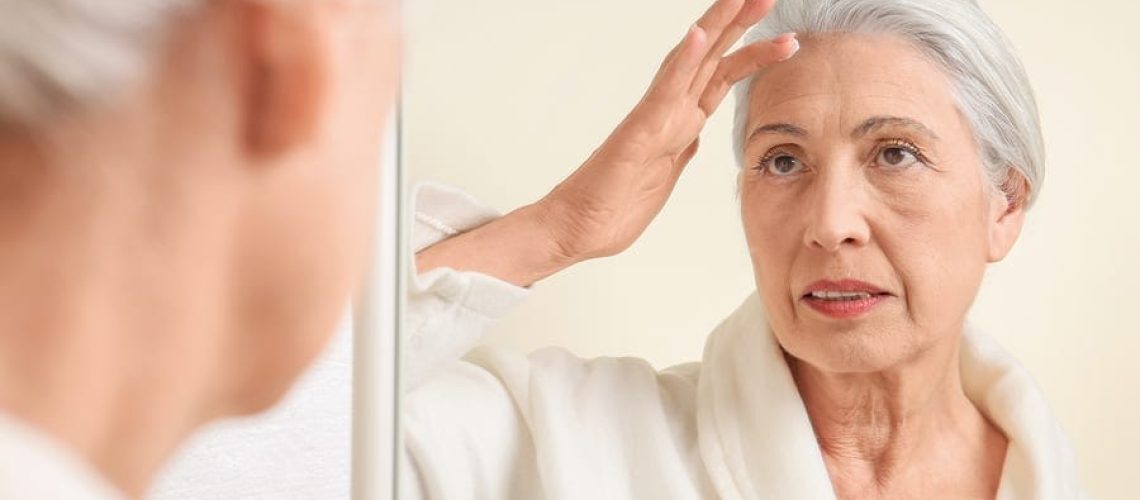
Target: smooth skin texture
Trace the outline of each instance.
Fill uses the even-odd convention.
[[[720,1],[716,2],[666,60],[645,97],[588,161],[544,198],[488,224],[425,249],[416,257],[420,272],[439,267],[484,272],[524,287],[583,260],[616,254],[629,247],[661,209],[685,165],[696,152],[698,132],[733,82],[760,71],[751,91],[748,166],[741,174],[741,215],[753,261],[757,286],[809,412],[837,494],[842,498],[994,498],[1008,442],[967,399],[960,384],[957,360],[962,325],[987,264],[1003,259],[1016,240],[1024,220],[1024,183],[1008,182],[1006,191],[993,187],[985,177],[969,127],[958,112],[945,76],[917,50],[897,39],[884,36],[846,35],[806,39],[799,54],[793,37],[753,44],[725,58],[720,54],[771,8],[772,1]],[[804,287],[820,279],[860,279],[888,291],[892,296],[869,314],[850,320],[834,320],[803,305]]]
[[[363,0],[268,2],[211,1],[177,18],[145,79],[103,105],[60,118],[41,130],[0,130],[0,312],[0,408],[64,442],[130,497],[141,497],[162,463],[190,433],[219,417],[259,412],[276,402],[329,341],[362,274],[370,241],[383,122],[391,112],[398,75],[399,35],[392,3]]]

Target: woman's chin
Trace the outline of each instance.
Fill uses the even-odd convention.
[[[873,373],[889,369],[902,363],[914,353],[913,337],[897,326],[885,321],[866,320],[838,325],[804,325],[785,337],[777,335],[780,344],[791,356],[820,370],[835,373]]]

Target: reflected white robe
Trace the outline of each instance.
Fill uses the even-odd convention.
[[[811,425],[778,343],[768,329],[758,297],[754,293],[710,334],[701,361],[657,371],[643,360],[628,358],[583,359],[553,347],[525,355],[498,348],[476,347],[484,330],[530,292],[483,274],[436,269],[412,278],[405,347],[408,371],[403,416],[407,465],[403,471],[403,498],[461,499],[823,499],[836,498]],[[984,334],[969,328],[962,337],[961,376],[966,395],[1010,439],[998,499],[1082,499],[1072,450],[1041,393],[1025,369]],[[414,251],[490,220],[498,215],[462,193],[433,184],[417,188]]]
[[[126,496],[119,491],[78,454],[53,436],[5,412],[0,411],[0,500],[126,500]]]

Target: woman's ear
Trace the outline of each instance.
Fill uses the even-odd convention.
[[[1027,180],[1020,172],[1013,168],[1008,168],[1004,180],[998,189],[994,189],[991,197],[990,212],[987,221],[989,226],[988,257],[989,262],[998,262],[1005,258],[1018,238],[1024,223],[1030,187]]]
[[[274,2],[239,0],[237,4],[238,56],[239,71],[243,76],[242,98],[244,102],[243,125],[247,150],[255,157],[270,158],[282,155],[311,141],[318,132],[321,112],[326,100],[328,63],[321,14],[315,6],[321,2]]]

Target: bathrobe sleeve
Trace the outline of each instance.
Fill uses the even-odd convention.
[[[643,360],[630,358],[582,359],[560,348],[546,348],[527,355],[502,348],[476,347],[487,327],[529,295],[529,290],[477,273],[438,269],[414,276],[410,281],[405,338],[404,398],[401,409],[405,458],[400,477],[401,499],[697,498],[686,494],[705,483],[693,477],[695,368],[691,366],[659,372]],[[415,189],[414,251],[487,222],[499,216],[461,192],[427,183]]]
[[[533,476],[511,464],[528,445],[529,436],[501,380],[478,364],[463,359],[478,344],[487,327],[527,296],[530,291],[484,274],[441,268],[419,274],[412,259],[404,338],[404,398],[402,412],[405,457],[400,479],[401,498],[523,498],[528,490],[525,484],[511,485],[512,477]],[[500,215],[463,192],[436,184],[422,183],[413,190],[414,214],[412,233],[412,255],[433,244],[496,219]]]
[[[444,368],[457,361],[478,344],[486,328],[528,295],[529,290],[481,273],[439,268],[423,273],[417,272],[414,257],[408,267],[410,273],[404,340],[404,392],[411,391]],[[434,183],[421,183],[413,190],[414,218],[412,229],[412,255],[438,242],[488,223],[501,215],[463,192]]]

